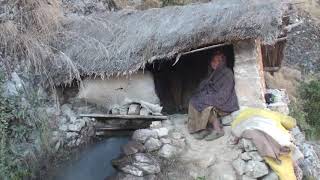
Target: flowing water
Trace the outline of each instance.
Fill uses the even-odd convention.
[[[54,179],[59,180],[102,180],[111,175],[115,173],[115,169],[112,168],[111,160],[117,158],[121,152],[121,146],[128,142],[129,137],[112,137],[107,139],[106,139],[89,146],[89,147],[82,151],[77,158],[72,159],[60,168]]]

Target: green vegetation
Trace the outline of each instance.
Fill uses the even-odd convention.
[[[313,80],[307,83],[302,83],[298,89],[299,96],[297,102],[294,103],[290,105],[291,111],[291,115],[297,119],[298,123],[302,130],[306,132],[306,135],[308,139],[319,138],[320,136],[320,80]]]
[[[22,177],[35,177],[34,171],[40,168],[35,166],[37,166],[41,156],[40,154],[47,153],[50,149],[48,142],[50,132],[48,126],[48,119],[43,111],[39,111],[43,104],[42,100],[38,97],[34,90],[25,90],[17,96],[8,97],[3,95],[4,90],[3,85],[5,79],[3,75],[0,75],[0,150],[0,179],[6,180],[9,179],[22,179]]]

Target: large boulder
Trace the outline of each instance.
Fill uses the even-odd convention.
[[[154,151],[159,150],[162,144],[158,139],[152,137],[150,138],[146,141],[144,146],[145,146],[147,152],[151,152]]]
[[[160,165],[158,161],[154,157],[149,154],[139,153],[137,153],[131,156],[127,156],[113,160],[112,162],[113,166],[123,172],[134,175],[135,176],[143,176],[152,174],[156,174],[160,172]]]
[[[140,130],[136,130],[133,134],[132,139],[139,142],[144,143],[145,143],[146,140],[151,137],[153,138],[157,138],[158,136],[156,132],[149,129],[138,129]]]
[[[144,152],[145,150],[144,145],[139,142],[135,141],[131,141],[129,142],[122,147],[122,151],[123,151],[125,155],[130,155],[140,152]]]
[[[160,150],[159,149],[158,155],[163,158],[168,159],[169,159],[176,155],[177,153],[177,149],[176,147],[169,144],[165,144],[165,146],[164,144]]]

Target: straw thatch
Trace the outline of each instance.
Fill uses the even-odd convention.
[[[249,0],[218,0],[211,3],[169,7],[158,9],[151,9],[143,11],[123,11],[85,16],[72,15],[67,17],[65,24],[66,29],[56,47],[63,52],[58,53],[55,62],[58,64],[51,65],[53,76],[64,78],[58,81],[62,81],[75,77],[75,71],[79,70],[80,74],[85,75],[99,75],[106,76],[124,74],[129,74],[136,71],[147,63],[156,60],[168,59],[173,58],[179,53],[205,46],[217,43],[260,38],[264,43],[271,44],[278,37],[281,31],[283,8],[279,1]],[[71,61],[74,65],[69,65]]]

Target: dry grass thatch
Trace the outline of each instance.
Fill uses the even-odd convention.
[[[130,74],[144,67],[146,63],[154,61],[173,58],[179,53],[216,43],[260,38],[266,43],[273,43],[282,30],[283,5],[275,0],[265,2],[261,0],[216,0],[211,3],[167,7],[159,9],[151,9],[143,11],[125,11],[102,13],[94,13],[87,16],[72,13],[62,17],[59,0],[6,0],[0,3],[0,8],[5,7],[4,13],[0,14],[0,57],[9,70],[13,60],[26,60],[24,64],[34,69],[38,73],[55,81],[55,83],[69,82],[75,78],[80,79],[80,75],[94,75],[105,76]],[[62,20],[63,26],[59,25]]]
[[[17,68],[17,64],[19,64],[26,69],[45,76],[48,76],[47,62],[54,58],[54,49],[51,45],[55,38],[60,27],[60,23],[62,15],[59,0],[3,0],[0,5],[0,59],[5,66],[8,74]]]
[[[237,0],[218,0],[211,3],[167,7],[159,9],[153,9],[142,11],[121,11],[113,13],[95,14],[88,16],[68,16],[65,26],[65,31],[57,47],[63,52],[55,63],[61,68],[53,69],[53,76],[60,77],[59,81],[66,80],[67,70],[74,68],[79,70],[81,74],[107,76],[125,74],[129,74],[136,71],[147,63],[156,60],[174,58],[178,53],[204,46],[220,42],[227,42],[253,38],[261,38],[264,43],[271,44],[279,35],[281,30],[283,11],[283,6],[277,1],[271,1],[265,2],[261,0],[253,0],[249,1]],[[74,63],[74,67],[62,68],[64,65],[61,60],[67,60]],[[67,78],[72,78],[72,76],[67,76]]]

